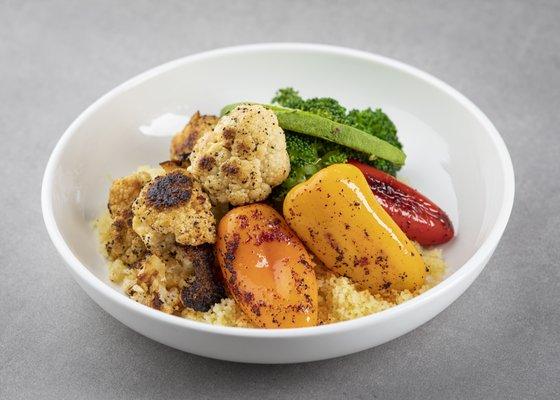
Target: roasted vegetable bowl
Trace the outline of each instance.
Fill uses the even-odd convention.
[[[113,315],[144,334],[184,350],[224,359],[261,362],[289,362],[325,358],[363,349],[400,335],[435,315],[466,289],[487,261],[505,226],[513,197],[513,176],[506,149],[492,126],[468,100],[434,78],[396,62],[358,52],[319,46],[270,45],[220,51],[181,60],[150,72],[116,89],[87,110],[68,130],[50,159],[43,186],[43,208],[48,231],[78,280],[90,295]],[[153,135],[162,125],[157,116],[184,115],[182,123]],[[314,66],[333,77],[325,87],[303,72]],[[294,64],[284,71],[276,62],[287,53]],[[167,108],[171,104],[190,104],[181,114]],[[220,96],[212,95],[212,88],[225,85],[229,88]],[[246,71],[245,66],[266,64],[268,70]],[[448,113],[425,111],[430,101]],[[230,79],[217,73],[227,60]],[[193,79],[200,67],[213,77]],[[486,168],[471,168],[468,180],[463,171],[475,162]],[[187,91],[168,90],[170,80]],[[337,91],[342,84],[355,88],[351,91]],[[324,71],[326,59],[338,61]],[[406,86],[418,93],[407,97]],[[347,71],[362,71],[351,78]],[[222,343],[218,350],[209,343]],[[247,85],[254,78],[258,86]]]
[[[221,117],[194,112],[187,124],[171,138],[169,159],[160,163],[160,168],[145,168],[113,181],[109,191],[107,211],[95,222],[104,255],[109,261],[110,280],[123,286],[124,292],[142,304],[170,314],[221,325],[263,328],[299,328],[344,321],[384,310],[424,292],[441,280],[446,270],[440,250],[424,248],[420,245],[440,245],[453,239],[453,226],[447,214],[428,199],[383,171],[395,174],[406,161],[394,124],[381,109],[347,110],[332,98],[302,99],[294,88],[279,89],[273,101],[282,105],[264,105],[248,102],[224,106]]]

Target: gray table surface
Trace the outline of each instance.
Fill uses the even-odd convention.
[[[505,398],[560,398],[560,253],[559,238],[560,185],[558,160],[560,153],[560,2],[491,1],[356,2],[252,1],[229,1],[218,2],[188,1],[61,2],[1,1],[0,6],[0,177],[0,399],[151,398],[342,398],[492,399]],[[407,62],[440,77],[472,99],[494,122],[509,147],[516,171],[516,203],[501,245],[478,280],[459,300],[430,322],[411,333],[382,346],[347,357],[304,365],[262,366],[227,363],[182,353],[150,340],[123,326],[93,303],[71,278],[47,236],[40,212],[40,183],[49,154],[65,127],[91,102],[127,78],[169,60],[208,49],[239,44],[274,41],[297,41],[327,43],[368,50]]]

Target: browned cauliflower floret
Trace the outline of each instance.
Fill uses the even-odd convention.
[[[111,215],[112,223],[109,232],[109,238],[105,245],[109,259],[113,261],[120,258],[123,263],[129,265],[133,265],[143,258],[146,252],[146,249],[142,240],[135,232],[132,227],[132,204],[140,192],[143,186],[151,179],[149,174],[144,172],[138,172],[123,178],[115,180],[111,187],[109,195],[108,207]]]
[[[151,179],[150,175],[146,172],[137,172],[123,178],[117,179],[112,183],[109,194],[108,207],[112,217],[131,210],[132,204],[145,184],[149,182]]]
[[[157,177],[143,188],[133,205],[133,227],[135,232],[140,235],[149,251],[158,255],[163,253],[176,242],[183,245],[197,246],[202,244],[215,242],[215,219],[211,211],[211,204],[208,197],[202,190],[200,185],[191,174],[181,169],[177,169]]]
[[[193,267],[195,279],[188,285],[183,287],[181,291],[181,299],[184,306],[189,307],[197,311],[207,311],[216,303],[225,297],[225,292],[221,281],[219,277],[219,268],[216,263],[212,245],[203,245],[202,246],[192,247],[183,246],[177,253],[177,259],[181,261],[181,257],[189,259]]]
[[[229,203],[237,205],[255,202],[263,200],[270,194],[271,188],[283,182],[289,174],[290,166],[283,130],[279,127],[276,114],[260,105],[240,105],[219,120],[213,131],[206,134],[198,140],[190,157],[191,166],[187,169],[200,181],[214,203]]]
[[[129,211],[114,217],[109,232],[109,240],[104,244],[107,252],[108,258],[112,261],[119,259],[127,265],[132,266],[144,257],[146,252],[146,248],[141,238],[135,232],[132,227],[132,210],[127,210]]]
[[[180,265],[177,261],[171,260],[164,261],[155,255],[151,254],[147,254],[137,265],[136,274],[136,279],[130,282],[127,292],[133,299],[143,304],[169,314],[179,311],[183,308],[181,300],[181,287],[184,287],[189,280],[192,272]]]
[[[134,270],[129,270],[134,279],[128,281],[127,290],[128,294],[137,301],[141,303],[168,313],[175,313],[187,307],[197,311],[207,311],[225,296],[224,288],[217,274],[212,245],[206,244],[195,247],[178,245],[174,246],[172,251],[160,257],[153,254],[148,254],[138,262]]]
[[[170,154],[171,160],[182,162],[188,161],[188,155],[192,152],[195,145],[199,138],[209,132],[211,132],[218,121],[218,117],[211,115],[202,115],[198,112],[196,112],[182,131],[176,134],[172,139],[170,150]]]

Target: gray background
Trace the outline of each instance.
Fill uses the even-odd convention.
[[[77,398],[295,398],[415,398],[419,399],[490,398],[551,398],[560,396],[560,341],[559,230],[560,186],[558,160],[560,153],[560,2],[535,1],[447,2],[244,2],[230,0],[222,2],[109,2],[0,2],[0,113],[1,155],[0,224],[0,398],[72,399]],[[402,60],[434,74],[466,94],[491,118],[505,139],[514,162],[517,183],[515,208],[503,239],[490,263],[472,287],[446,311],[414,332],[375,349],[330,361],[288,366],[257,366],[221,362],[182,353],[140,336],[106,314],[74,283],[47,237],[40,211],[40,183],[49,154],[62,132],[79,113],[102,94],[133,75],[174,58],[217,47],[265,41],[301,41],[335,44],[371,51]]]

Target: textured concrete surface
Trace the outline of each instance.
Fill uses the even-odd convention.
[[[309,2],[303,1],[249,2],[221,1],[118,2],[0,1],[0,217],[0,399],[181,398],[340,398],[493,399],[560,398],[560,254],[559,237],[560,186],[558,160],[560,153],[560,2],[532,1]],[[281,366],[255,366],[220,362],[181,353],[136,334],[105,313],[74,283],[47,237],[40,213],[40,182],[49,153],[66,127],[92,101],[127,78],[166,61],[203,50],[244,43],[269,41],[301,41],[335,44],[371,51],[402,60],[436,75],[464,93],[483,109],[501,132],[511,152],[516,171],[517,191],[513,214],[501,244],[483,274],[460,299],[434,320],[409,334],[380,347],[340,359],[303,365]]]

